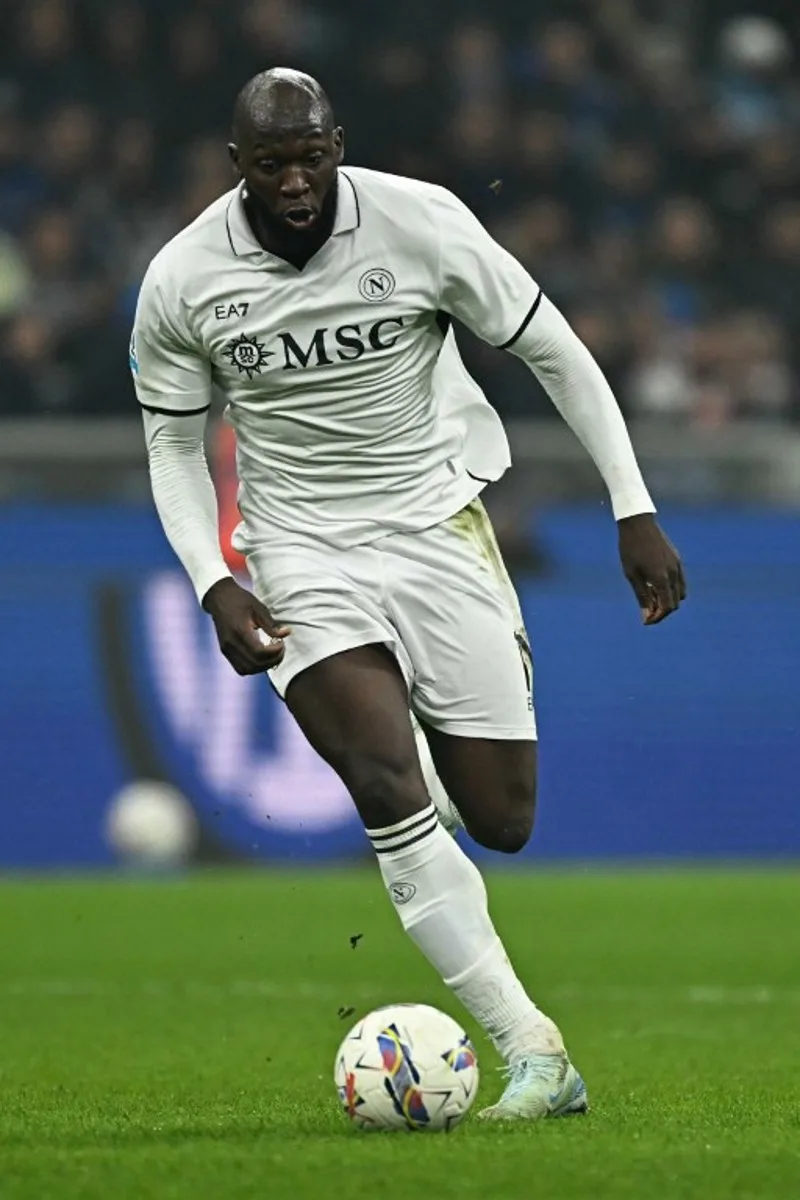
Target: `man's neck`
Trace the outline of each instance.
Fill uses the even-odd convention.
[[[337,212],[338,176],[325,198],[319,218],[314,228],[306,232],[294,232],[271,214],[262,201],[248,192],[244,196],[243,201],[245,213],[256,239],[266,251],[288,262],[299,270],[303,268],[332,235]]]

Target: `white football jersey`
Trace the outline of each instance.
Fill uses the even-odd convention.
[[[237,539],[241,549],[305,534],[341,548],[366,543],[394,531],[413,531],[436,525],[457,511],[509,466],[508,444],[499,419],[463,365],[448,319],[454,315],[488,343],[507,348],[526,327],[540,301],[540,290],[522,266],[494,241],[461,201],[441,187],[349,166],[339,172],[337,216],[332,236],[302,270],[262,249],[245,216],[242,186],[220,198],[161,250],[148,269],[140,295],[130,353],[138,400],[145,408],[170,414],[195,413],[209,406],[214,385],[225,395],[226,417],[237,433],[242,525]]]

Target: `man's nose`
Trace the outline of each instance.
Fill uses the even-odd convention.
[[[281,181],[281,193],[287,198],[298,198],[304,195],[309,189],[309,184],[304,172],[299,168],[288,167],[283,173]]]

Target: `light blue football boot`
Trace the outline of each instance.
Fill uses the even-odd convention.
[[[499,1101],[477,1114],[481,1120],[523,1120],[534,1121],[546,1117],[557,1117],[586,1113],[589,1107],[586,1086],[582,1078],[569,1061],[566,1052],[554,1054],[531,1054],[521,1058],[506,1069],[508,1083]]]

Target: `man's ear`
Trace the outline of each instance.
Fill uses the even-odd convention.
[[[235,143],[228,143],[228,150],[229,156],[238,177],[242,178],[242,173],[239,162],[239,153],[238,148]]]
[[[344,135],[342,127],[337,127],[333,132],[333,142],[335,150],[337,166],[341,164],[344,158]]]

